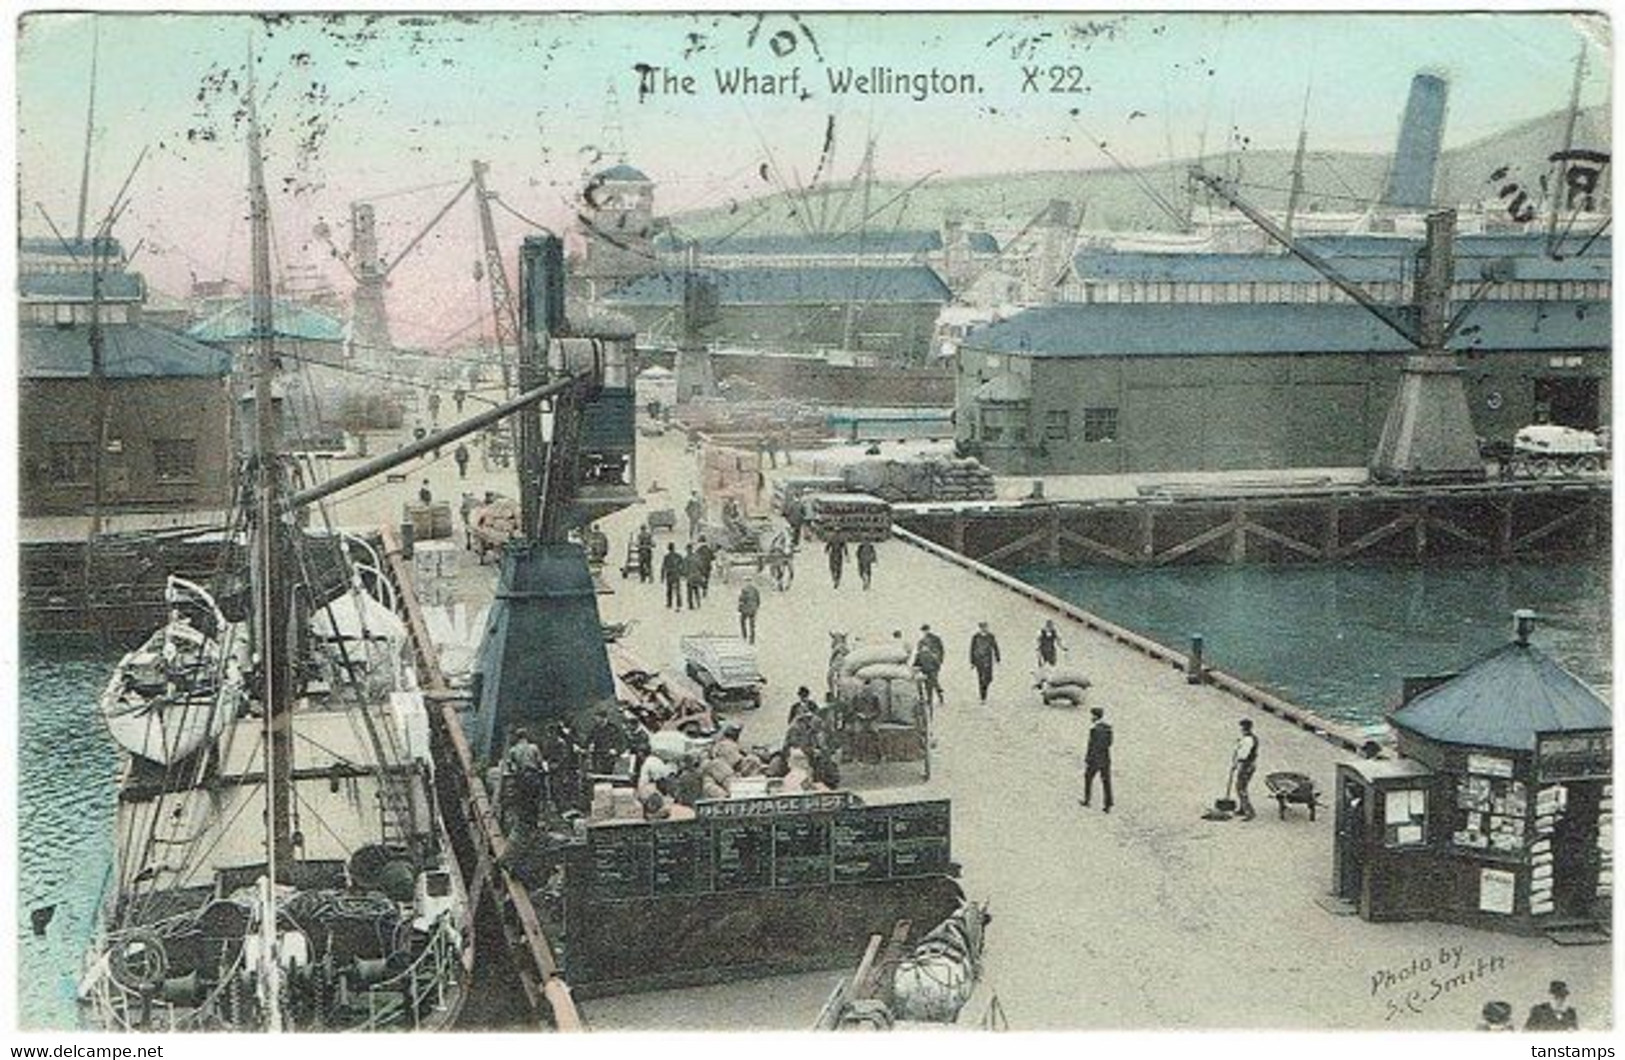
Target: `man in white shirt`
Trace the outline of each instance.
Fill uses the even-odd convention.
[[[1256,816],[1248,795],[1248,785],[1255,771],[1259,747],[1258,741],[1252,730],[1253,724],[1250,719],[1241,719],[1239,723],[1241,734],[1233,753],[1233,764],[1239,815],[1245,820],[1251,821]]]

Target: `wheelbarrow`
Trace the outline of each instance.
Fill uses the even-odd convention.
[[[1303,774],[1292,772],[1274,772],[1265,776],[1265,785],[1278,804],[1280,818],[1284,820],[1288,804],[1306,805],[1312,822],[1316,819],[1316,808],[1320,805],[1319,795],[1311,778]]]

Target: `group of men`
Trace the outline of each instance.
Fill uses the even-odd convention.
[[[827,541],[825,546],[833,588],[839,589],[844,572],[849,547],[845,540],[834,538]],[[871,589],[877,555],[875,544],[869,541],[862,541],[855,550],[859,576],[864,590]],[[799,524],[793,523],[794,535],[793,541],[799,538]]]
[[[683,552],[679,553],[675,542],[669,542],[661,565],[660,576],[666,592],[666,605],[669,610],[698,609],[708,594],[711,575],[715,560],[715,550],[702,536],[697,543],[689,543]],[[640,540],[639,550],[640,572],[641,578],[643,547]]]

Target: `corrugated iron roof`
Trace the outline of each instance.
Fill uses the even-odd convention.
[[[220,377],[230,373],[231,355],[175,332],[145,324],[103,324],[105,371],[110,378]],[[19,366],[22,379],[89,377],[91,366],[89,327],[26,326],[19,329]]]
[[[1533,751],[1536,733],[1611,728],[1611,709],[1605,701],[1579,679],[1531,645],[1512,643],[1490,653],[1450,680],[1422,694],[1389,716],[1394,725],[1443,743],[1514,750]]]
[[[1300,240],[1301,244],[1322,255],[1333,257],[1354,257],[1367,256],[1390,257],[1412,256],[1422,248],[1421,237],[1377,234],[1307,235]],[[1457,234],[1453,244],[1456,257],[1546,257],[1548,248],[1544,232],[1536,233]],[[1575,229],[1561,242],[1560,253],[1573,256],[1590,237],[1591,232]],[[1604,235],[1597,238],[1584,256],[1605,259],[1611,257],[1611,236]]]
[[[947,303],[952,293],[932,269],[924,266],[839,266],[771,267],[743,266],[699,270],[714,282],[721,305],[800,305],[894,303]],[[681,272],[661,272],[643,276],[606,296],[603,301],[614,306],[677,305],[682,302],[683,276]]]
[[[1072,266],[1079,280],[1102,282],[1138,282],[1326,284],[1330,282],[1305,262],[1289,254],[1201,254],[1082,251],[1075,255]],[[1611,263],[1607,257],[1591,254],[1557,261],[1544,255],[1507,255],[1512,263],[1509,279],[1524,281],[1608,281],[1611,277]],[[1413,252],[1420,244],[1393,256],[1358,255],[1328,259],[1338,270],[1354,283],[1408,282],[1415,274]],[[1484,267],[1499,256],[1458,256],[1456,272],[1457,282],[1477,282]]]
[[[1110,357],[1115,356],[1399,352],[1411,349],[1404,339],[1359,306],[1343,304],[1064,304],[1029,308],[1005,320],[972,331],[963,344],[972,350],[1046,357]],[[1602,302],[1484,302],[1474,307],[1449,346],[1457,350],[1562,350],[1607,349],[1611,345],[1609,305]]]
[[[865,231],[813,235],[796,233],[744,234],[713,240],[685,241],[666,233],[656,238],[656,246],[663,250],[677,250],[695,244],[701,254],[721,255],[798,256],[835,256],[861,254],[890,255],[916,255],[939,252],[943,249],[941,234],[937,230],[870,229]]]
[[[89,270],[82,272],[22,272],[19,277],[19,297],[26,302],[63,303],[87,303],[93,301],[93,280]],[[141,301],[145,293],[145,284],[140,274],[117,271],[103,273],[100,298],[109,302],[124,302]]]
[[[300,340],[337,343],[345,340],[345,324],[311,308],[290,301],[278,299],[273,302],[273,326],[275,336]],[[227,303],[187,331],[192,338],[207,342],[230,342],[245,341],[253,337],[252,311],[249,299]]]

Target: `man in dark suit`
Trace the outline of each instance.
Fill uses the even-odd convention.
[[[685,557],[676,551],[675,543],[668,543],[668,550],[663,559],[661,567],[661,577],[666,590],[666,603],[668,608],[682,610],[684,597],[683,588],[683,581],[685,569]]]
[[[978,624],[978,630],[972,637],[970,642],[969,657],[971,665],[977,674],[980,700],[982,705],[986,705],[989,688],[991,684],[995,664],[1001,660],[998,644],[986,621]]]
[[[1089,733],[1085,756],[1085,795],[1079,801],[1082,806],[1091,806],[1094,779],[1097,775],[1101,778],[1103,797],[1103,812],[1109,813],[1113,805],[1110,753],[1112,738],[1112,727],[1103,720],[1103,708],[1095,707],[1090,709],[1093,720]]]
[[[1524,1027],[1525,1031],[1578,1031],[1577,1011],[1568,1005],[1568,989],[1565,981],[1555,980],[1550,983],[1549,990],[1551,1001],[1538,1004],[1532,1007]]]

